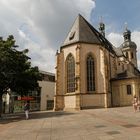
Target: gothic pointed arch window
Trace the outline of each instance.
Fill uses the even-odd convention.
[[[72,54],[70,54],[67,56],[66,63],[66,69],[67,73],[66,71],[67,75],[67,93],[74,92],[75,90],[75,62],[74,58]]]
[[[87,57],[86,63],[87,69],[87,91],[91,92],[89,91],[95,91],[95,62],[93,57],[90,53]]]

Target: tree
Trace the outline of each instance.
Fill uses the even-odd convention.
[[[0,38],[0,115],[2,112],[2,95],[7,92],[8,89],[10,89],[15,92],[22,95],[28,92],[28,91],[35,90],[39,88],[38,82],[37,81],[42,79],[41,75],[39,72],[38,67],[32,67],[31,64],[30,59],[27,55],[28,51],[28,49],[26,49],[21,51],[17,50],[18,47],[15,43],[14,37],[11,35],[5,40],[2,39],[4,38]]]

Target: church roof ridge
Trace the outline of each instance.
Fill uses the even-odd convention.
[[[106,47],[110,51],[114,53],[115,53],[115,51],[112,44],[100,33],[80,14],[78,14],[78,15],[74,22],[72,27],[69,32],[62,46],[60,47],[65,47],[72,44],[80,42],[79,43],[99,44],[100,45],[106,44],[103,46]]]
[[[77,17],[74,22],[74,23],[67,36],[62,46],[66,46],[77,42],[94,43],[100,44],[100,41],[97,39],[96,34],[95,36],[93,32],[89,27],[89,25],[85,18],[80,14],[79,13]]]

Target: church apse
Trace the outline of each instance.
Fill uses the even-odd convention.
[[[60,48],[60,52],[57,56],[56,71],[56,78],[57,76],[56,85],[55,106],[55,110],[61,110],[74,109],[78,110],[86,108],[109,107],[114,105],[118,105],[122,106],[131,104],[131,100],[133,95],[137,95],[136,93],[138,86],[136,86],[140,84],[140,72],[137,67],[136,48],[135,43],[131,41],[131,34],[127,29],[124,34],[124,42],[121,46],[117,48],[112,45],[105,37],[105,26],[103,22],[100,25],[100,31],[98,31],[84,18],[80,15],[78,15],[64,42]],[[132,87],[133,93],[126,91],[131,89],[126,87]]]

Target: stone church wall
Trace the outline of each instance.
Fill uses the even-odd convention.
[[[76,96],[65,96],[64,99],[65,109],[77,108],[76,107]]]
[[[105,106],[104,95],[105,94],[90,94],[92,95],[88,94],[86,95],[81,96],[81,107],[84,108],[89,108],[104,107]]]
[[[136,96],[138,97],[137,93],[138,89],[138,85],[136,80],[134,79],[128,79],[124,80],[121,80],[113,81],[112,86],[112,90],[113,102],[113,106],[121,106],[132,105],[133,96],[137,95]],[[131,94],[129,94],[131,95],[127,94],[127,85],[131,85]]]
[[[103,56],[104,58],[102,51],[100,50],[100,46],[95,44],[95,45],[86,44],[82,44],[81,50],[81,54],[79,54],[83,57],[80,57],[81,66],[80,64],[81,70],[81,82],[82,80],[81,87],[81,91],[82,93],[86,93],[87,92],[86,89],[87,89],[86,86],[86,58],[89,53],[91,53],[93,56],[95,60],[95,75],[96,91],[94,92],[99,93],[104,93],[105,91],[105,74],[104,69]]]

